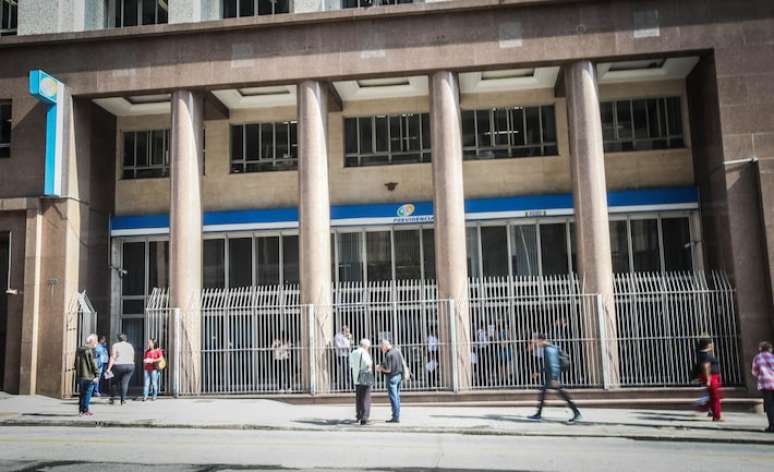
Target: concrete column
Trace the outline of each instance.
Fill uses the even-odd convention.
[[[314,387],[317,392],[326,392],[330,387],[329,370],[325,349],[331,346],[333,333],[331,279],[330,217],[327,147],[327,85],[317,81],[304,81],[298,85],[298,156],[299,194],[299,260],[301,303],[312,306],[314,311],[313,329],[314,339],[312,359],[305,359],[305,379],[309,378],[308,369],[314,361]],[[309,325],[301,342],[309,345]]]
[[[579,61],[569,65],[565,70],[565,77],[574,208],[575,213],[578,269],[585,293],[601,294],[602,299],[600,316],[604,325],[604,332],[600,332],[599,319],[595,317],[584,320],[584,330],[596,336],[604,334],[607,339],[616,339],[616,327],[611,252],[602,130],[597,83],[593,64],[589,61]],[[604,373],[604,379],[597,376],[593,380],[612,386],[619,385],[617,345],[614,341],[605,343],[604,347],[591,359],[597,359],[596,372]]]
[[[200,93],[187,90],[178,90],[172,93],[172,114],[170,140],[170,172],[171,182],[170,205],[170,307],[180,308],[182,312],[182,357],[179,362],[181,385],[181,393],[195,393],[200,390],[201,382],[200,349],[201,315],[199,311],[202,282],[202,194],[201,190],[203,123],[203,97]]]
[[[453,300],[448,313],[441,312],[439,318],[439,333],[442,348],[454,339],[457,344],[457,350],[443,357],[451,362],[440,362],[444,381],[448,382],[456,369],[458,385],[461,390],[467,389],[471,386],[470,344],[470,327],[464,199],[461,121],[458,78],[456,74],[448,71],[438,71],[430,76],[432,166],[434,193],[435,242],[438,295],[440,300]]]
[[[40,304],[42,284],[41,275],[43,228],[43,216],[40,208],[27,209],[26,220],[24,282],[23,292],[24,296],[21,347],[21,360],[19,368],[19,393],[25,395],[36,395],[37,389],[38,351],[40,315]]]

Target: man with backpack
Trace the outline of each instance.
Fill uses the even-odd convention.
[[[544,334],[536,334],[532,340],[532,348],[538,353],[542,352],[544,382],[540,392],[538,408],[536,414],[527,418],[532,421],[542,421],[542,411],[544,406],[546,393],[548,389],[556,390],[572,411],[574,415],[568,420],[568,424],[573,424],[577,422],[582,418],[579,410],[567,393],[562,387],[561,382],[561,378],[562,372],[568,368],[570,363],[569,356],[563,351],[549,342]]]

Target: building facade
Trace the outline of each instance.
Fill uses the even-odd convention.
[[[384,2],[337,0],[106,0],[0,0],[0,283],[0,343],[5,391],[59,395],[63,392],[66,314],[72,295],[85,290],[96,307],[100,334],[130,332],[143,339],[146,302],[154,288],[170,288],[170,305],[194,312],[202,289],[300,284],[300,304],[331,306],[331,288],[343,283],[434,281],[440,299],[467,300],[470,278],[579,275],[586,292],[600,295],[606,312],[613,313],[614,273],[722,272],[733,282],[743,366],[754,356],[757,343],[774,333],[774,88],[774,7],[768,1],[707,2],[555,0]],[[317,342],[330,343],[330,328]],[[202,330],[194,318],[188,332]]]

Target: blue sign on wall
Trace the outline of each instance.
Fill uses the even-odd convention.
[[[64,171],[63,171],[65,151],[64,122],[64,85],[58,80],[41,70],[30,71],[29,80],[30,93],[47,106],[46,125],[46,143],[44,188],[43,195],[51,197],[58,197],[62,195],[62,190]]]

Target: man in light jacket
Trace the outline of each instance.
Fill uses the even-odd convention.
[[[369,424],[370,411],[371,407],[371,391],[374,377],[372,369],[373,363],[370,353],[371,344],[369,339],[364,338],[360,342],[360,347],[351,353],[349,359],[352,376],[352,380],[355,385],[356,391],[356,417],[362,426]]]

